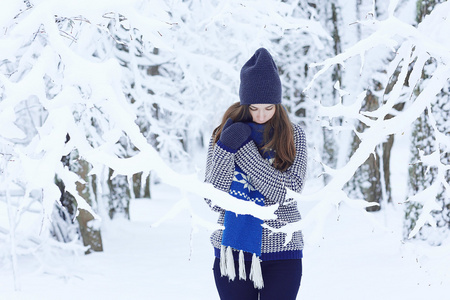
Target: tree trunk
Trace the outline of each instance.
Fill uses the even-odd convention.
[[[99,220],[95,220],[91,213],[83,209],[79,209],[79,213],[77,217],[80,227],[80,233],[82,237],[84,245],[91,247],[86,251],[86,255],[87,254],[93,251],[103,251],[102,241],[99,223]],[[77,160],[78,168],[77,172],[80,177],[86,182],[84,183],[77,182],[76,187],[77,191],[81,197],[86,200],[87,203],[94,207],[95,194],[93,191],[91,183],[91,179],[88,175],[90,168],[89,163],[82,159],[78,158]]]
[[[127,177],[123,175],[118,175],[111,179],[114,171],[111,169],[109,169],[108,183],[109,191],[109,215],[112,220],[116,215],[122,215],[128,219],[130,218],[129,211],[130,199],[131,197]]]
[[[323,144],[322,161],[328,166],[332,168],[336,168],[339,148],[339,143],[336,142],[336,136],[335,132],[324,127],[322,130],[323,140]],[[341,39],[339,29],[340,22],[339,13],[339,9],[334,2],[331,2],[331,16],[326,18],[332,21],[327,27],[332,31],[333,43],[333,50],[335,56],[342,52],[341,43]],[[336,82],[342,83],[342,70],[340,64],[336,64],[333,68],[333,71],[331,75],[331,83],[333,84]],[[336,89],[332,88],[332,98],[327,101],[323,98],[322,102],[326,105],[335,105],[339,100],[339,96]],[[326,173],[323,178],[325,186],[331,178]],[[343,120],[333,120],[331,125],[336,125]]]
[[[144,188],[144,192],[143,197],[149,199],[151,199],[151,173],[149,173],[147,177],[146,175],[145,185]]]
[[[132,176],[132,180],[134,197],[136,198],[140,198],[143,196],[141,196],[142,178],[142,172],[138,173],[137,173]]]
[[[371,203],[376,203],[380,204],[383,197],[381,182],[380,161],[379,163],[380,158],[378,153],[369,156],[365,163],[358,168],[348,185],[349,190],[349,194],[356,198],[362,198]],[[362,106],[364,111],[375,111],[379,106],[379,99],[368,90],[366,98]],[[359,146],[360,140],[355,133],[353,144],[352,142],[352,155]],[[380,205],[376,206],[366,208],[367,211],[379,211],[381,207]],[[364,124],[360,123],[357,129],[359,132],[363,132],[365,128]]]
[[[394,141],[394,135],[389,135],[387,142],[383,143],[383,148],[382,146],[383,154],[383,169],[384,181],[385,187],[384,185],[386,201],[389,203],[393,202],[392,201],[392,194],[390,178],[390,157],[392,148]]]
[[[103,251],[102,241],[101,234],[98,224],[95,220],[91,213],[83,209],[79,209],[79,213],[77,217],[78,223],[79,221],[80,231],[84,246],[89,246],[89,249],[84,253],[88,254],[94,251],[98,252]]]

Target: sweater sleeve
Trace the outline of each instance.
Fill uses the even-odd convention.
[[[214,137],[215,136],[211,137],[208,149],[207,159],[205,173],[205,182],[210,183],[216,188],[223,191],[228,192],[232,182],[234,174],[235,164],[235,155],[233,151],[231,151],[225,147],[221,147],[219,143],[214,145]],[[211,200],[205,198],[205,200],[211,208],[215,211],[221,211],[222,209],[216,206],[212,207]]]
[[[248,143],[236,152],[235,158],[237,165],[246,173],[250,175],[252,179],[252,183],[258,191],[266,197],[273,200],[278,203],[283,204],[286,194],[286,187],[298,193],[302,190],[306,173],[307,163],[307,158],[306,137],[302,128],[298,125],[293,124],[294,130],[294,140],[296,152],[293,164],[285,171],[280,171],[269,164],[269,162],[263,158],[259,152],[257,147],[254,142]]]

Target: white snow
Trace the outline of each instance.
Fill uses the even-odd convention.
[[[131,206],[131,221],[117,220],[108,223],[102,230],[104,252],[78,256],[68,256],[47,257],[45,268],[41,268],[30,256],[21,257],[19,263],[21,292],[15,292],[10,261],[3,262],[0,271],[0,299],[61,299],[62,295],[67,299],[218,299],[212,273],[213,251],[209,241],[211,230],[199,226],[194,232],[191,227],[192,219],[188,209],[183,209],[157,226],[152,226],[168,213],[182,196],[178,190],[166,185],[155,185],[153,193],[155,199],[134,199]],[[401,204],[392,204],[385,210],[371,215],[344,203],[336,210],[332,210],[329,214],[320,239],[313,241],[315,225],[307,226],[304,231],[306,241],[303,263],[303,277],[298,299],[374,299],[406,299],[413,300],[439,298],[446,294],[450,285],[450,239],[437,248],[420,243],[402,242]],[[188,195],[188,205],[207,221],[215,222],[216,214],[210,211],[203,199],[193,195]],[[306,217],[313,206],[311,202],[299,203],[302,214]]]

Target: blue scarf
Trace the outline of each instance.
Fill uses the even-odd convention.
[[[261,255],[262,233],[262,225],[264,221],[251,215],[239,215],[230,211],[225,211],[224,224],[225,228],[223,231],[221,253],[221,267],[222,275],[226,275],[233,281],[235,276],[234,265],[234,257],[232,253],[232,249],[239,251],[239,277],[244,280],[246,279],[244,264],[243,251],[252,254],[252,271],[249,276],[255,283],[255,287],[262,288],[263,284],[260,274],[259,258]],[[229,193],[236,198],[246,201],[251,201],[260,206],[264,206],[264,196],[252,186],[251,179],[239,166],[235,165],[234,177],[230,187]],[[263,141],[264,125],[252,123],[248,123],[252,130],[251,137],[259,149],[264,145]],[[269,160],[275,156],[273,151],[267,151],[262,154],[264,158]]]

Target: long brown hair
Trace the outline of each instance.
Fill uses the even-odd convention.
[[[276,110],[272,118],[268,121],[263,135],[264,139],[264,146],[259,150],[262,152],[274,150],[276,155],[273,164],[275,168],[281,171],[285,171],[294,161],[296,151],[295,150],[293,128],[285,109],[281,104],[276,104]],[[222,129],[226,121],[230,118],[235,122],[251,122],[252,118],[249,109],[249,105],[240,105],[240,102],[236,102],[230,106],[224,114],[221,123],[214,131],[215,139],[215,143],[219,140]],[[270,138],[272,128],[273,130],[272,138]]]

